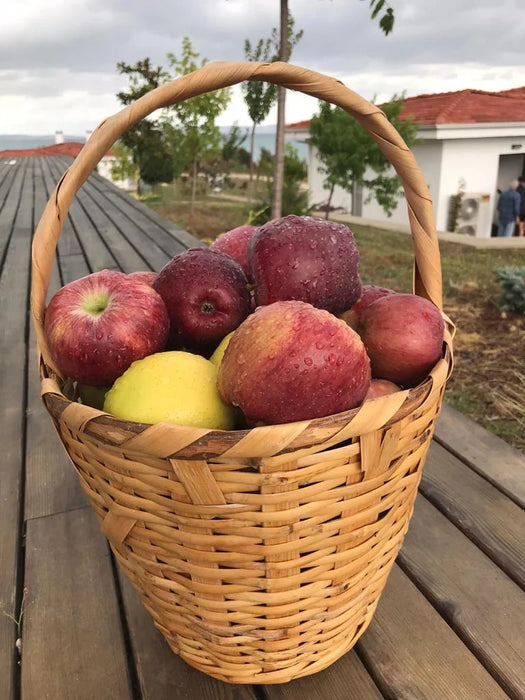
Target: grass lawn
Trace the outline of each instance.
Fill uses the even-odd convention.
[[[525,266],[525,250],[517,251],[479,250],[453,243],[440,242],[443,277],[444,310],[457,326],[455,342],[455,368],[446,392],[446,401],[519,449],[525,450],[525,316],[500,312],[494,300],[498,289],[493,272],[497,268],[515,265]],[[352,224],[361,257],[361,274],[363,282],[386,286],[398,291],[411,291],[413,255],[410,235]],[[146,202],[158,212],[200,238],[209,242],[222,232],[247,222],[250,205],[247,201],[231,201],[209,197],[198,201],[193,216],[189,215],[188,201],[182,201],[166,187]]]

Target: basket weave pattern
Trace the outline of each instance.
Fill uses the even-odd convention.
[[[316,420],[227,432],[160,424],[150,426],[120,421],[72,400],[48,353],[43,328],[46,295],[54,249],[71,199],[103,153],[126,127],[162,105],[248,78],[269,79],[340,104],[374,134],[400,173],[407,197],[415,244],[415,291],[441,306],[439,258],[428,191],[409,151],[378,110],[332,79],[284,64],[213,64],[152,93],[103,123],[56,188],[36,232],[33,253],[32,310],[39,341],[43,399],[121,568],[134,585],[172,649],[192,665],[219,679],[237,683],[278,683],[322,670],[350,649],[368,625],[407,529],[422,469],[452,363],[452,325],[446,320],[444,354],[423,385],[372,401],[352,411]]]

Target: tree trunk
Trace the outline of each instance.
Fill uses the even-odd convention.
[[[275,154],[273,191],[272,196],[272,218],[277,218],[281,216],[282,210],[282,194],[284,163],[284,137],[285,115],[285,99],[286,91],[284,87],[279,86],[277,92],[277,120]],[[280,60],[286,62],[288,58],[288,0],[281,0],[280,6],[281,10],[280,15]]]
[[[249,179],[250,187],[253,181],[254,167],[254,140],[256,125],[254,121],[252,125],[250,144],[250,158]]]
[[[197,182],[197,159],[195,158],[192,164],[192,187],[191,192],[190,211],[190,215],[193,216],[196,196]]]
[[[335,184],[332,184],[331,186],[329,195],[326,207],[325,218],[327,220],[329,219],[329,215],[330,211],[331,203],[335,187]]]

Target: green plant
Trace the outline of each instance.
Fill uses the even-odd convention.
[[[493,271],[500,286],[497,298],[498,307],[504,311],[508,311],[525,314],[525,267],[511,266],[512,267],[500,268]]]
[[[284,160],[284,178],[282,190],[282,202],[281,215],[285,216],[291,214],[302,215],[309,214],[308,193],[300,188],[307,175],[306,163],[300,159],[296,149],[290,144],[286,144]],[[271,219],[273,184],[271,178],[267,184],[267,193],[263,198],[255,203],[256,213],[250,212],[251,224],[260,225]],[[273,164],[273,157],[266,149],[262,149],[260,161],[260,171],[267,173],[271,171]]]

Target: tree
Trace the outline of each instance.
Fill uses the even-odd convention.
[[[139,178],[148,184],[154,184],[160,182],[170,182],[174,175],[174,161],[166,135],[165,124],[161,118],[153,119],[151,118],[140,122],[126,131],[121,138],[121,144],[130,151],[132,160],[137,174],[137,190],[139,183]],[[156,88],[167,80],[168,76],[161,66],[153,67],[149,58],[145,58],[134,64],[118,63],[116,68],[120,73],[128,76],[129,84],[128,89],[117,93],[117,97],[123,105],[131,104],[151,90]]]
[[[194,97],[171,107],[176,117],[177,123],[172,129],[172,141],[177,150],[186,160],[189,166],[192,184],[190,210],[190,215],[194,212],[197,178],[200,166],[205,160],[215,158],[221,144],[221,136],[219,128],[215,124],[216,119],[229,103],[232,94],[228,88],[219,90]],[[168,53],[168,61],[174,73],[173,77],[177,77],[194,71],[206,64],[208,59],[203,59],[198,63],[199,54],[194,51],[190,39],[185,36],[182,41],[182,49],[180,58],[172,53]]]
[[[284,176],[282,194],[282,217],[290,214],[303,215],[309,213],[308,192],[302,189],[301,186],[307,175],[306,161],[302,160],[294,147],[290,144],[286,144],[284,152]],[[273,217],[271,213],[273,187],[270,181],[267,194],[262,200],[256,203],[258,210],[250,215],[250,224],[261,225]],[[260,173],[270,177],[274,171],[274,157],[269,150],[262,148],[258,168]]]
[[[277,88],[274,84],[261,81],[245,81],[242,85],[244,98],[252,124],[250,139],[250,158],[249,181],[251,186],[254,172],[254,140],[256,127],[264,121],[277,97]],[[263,62],[273,62],[277,57],[273,39],[259,40],[256,46],[252,48],[251,42],[246,38],[244,48],[245,56],[248,61]]]
[[[373,139],[356,120],[342,109],[321,101],[318,113],[312,119],[310,123],[311,142],[317,149],[319,157],[323,165],[322,170],[325,174],[325,185],[330,191],[326,213],[327,219],[334,189],[336,185],[353,194],[352,201],[352,213],[356,213],[355,208],[355,194],[358,187],[366,187],[370,192],[370,197],[374,195],[386,213],[390,216],[395,206],[402,187],[397,176],[390,174],[390,164]],[[389,120],[401,135],[409,147],[417,141],[417,124],[411,119],[400,120],[403,103],[403,97],[395,95],[389,102],[381,106]]]
[[[276,139],[276,153],[274,175],[274,184],[272,214],[274,218],[281,216],[281,195],[283,184],[283,164],[284,142],[285,112],[285,89],[279,86],[277,97],[278,109]],[[383,0],[369,0],[371,11],[371,19],[379,18],[379,26],[386,36],[393,30],[394,22],[394,10]],[[279,61],[289,61],[288,40],[289,20],[288,0],[280,0],[280,46]]]
[[[282,197],[284,166],[284,139],[285,117],[285,103],[286,89],[282,86],[277,86],[277,120],[275,150],[275,159],[272,198],[272,218],[279,218],[282,214]],[[293,31],[294,21],[288,9],[288,0],[281,0],[280,13],[279,61],[288,62],[294,45],[303,37],[303,29],[294,35]],[[274,29],[274,40],[277,41],[277,34]]]

